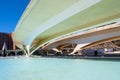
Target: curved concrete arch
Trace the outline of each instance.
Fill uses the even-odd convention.
[[[120,28],[120,25],[115,25],[113,25],[117,27],[112,28],[108,28],[104,29],[106,28],[100,29],[101,28],[97,29],[96,30],[96,31],[93,30],[86,33],[74,36],[73,36],[59,40],[50,44],[49,44],[45,47],[50,48],[51,48],[51,49],[56,47],[57,46],[61,44],[71,43],[75,44],[79,44],[76,46],[78,51],[81,47],[81,49],[86,46],[90,45],[95,42],[99,42],[103,40],[108,40],[110,37],[110,39],[114,37],[117,37],[117,39],[120,35],[120,30],[119,32]],[[75,49],[74,53],[76,51]]]
[[[73,4],[65,10],[51,18],[46,21],[45,23],[41,24],[40,25],[37,29],[29,34],[29,36],[28,36],[23,40],[25,45],[31,45],[34,39],[40,34],[46,31],[47,30],[48,30],[57,24],[58,24],[63,21],[72,16],[86,9],[87,8],[88,8],[93,5],[100,1],[101,0],[93,0],[95,1],[91,0],[92,1],[86,0],[87,1],[83,0],[81,0],[78,2]],[[85,2],[88,1],[89,1],[89,4]]]
[[[91,43],[85,46],[81,47],[81,49],[84,49],[89,48],[96,45],[107,42],[116,40],[120,40],[120,36],[115,36],[117,37],[113,37],[105,39]]]
[[[55,0],[51,2],[50,0],[31,0],[30,4],[29,4],[21,18],[15,30],[14,35],[14,41],[20,44],[16,44],[21,48],[26,49],[22,46],[25,46],[27,51],[27,53],[31,53],[38,48],[48,42],[60,36],[62,36],[75,31],[78,30],[84,29],[89,27],[92,26],[99,24],[117,19],[119,19],[120,17],[120,7],[119,9],[120,2],[116,0],[108,0],[110,1],[104,0]],[[38,40],[38,44],[32,47],[30,46],[34,45],[32,43],[37,40]],[[114,5],[113,3],[114,1]]]

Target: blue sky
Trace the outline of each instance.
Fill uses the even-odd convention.
[[[17,23],[19,20],[23,12],[28,4],[30,0],[0,0],[0,32],[4,32],[8,33],[13,32],[17,24]]]

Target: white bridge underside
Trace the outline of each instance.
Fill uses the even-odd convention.
[[[21,17],[18,23],[14,32],[14,37],[13,35],[14,41],[18,47],[25,50],[28,55],[32,54],[32,53],[40,47],[46,44],[48,44],[52,42],[58,38],[62,37],[77,31],[79,32],[79,34],[83,31],[90,28],[97,27],[102,25],[107,24],[114,22],[120,22],[120,9],[119,4],[120,6],[120,1],[118,0],[51,0],[31,0],[29,4]],[[73,39],[69,41],[68,42],[80,44],[87,44],[100,40],[107,38],[118,36],[120,36],[120,32],[116,30],[115,32],[114,30],[109,33],[109,32],[103,34],[103,33],[96,35],[89,36],[82,38]],[[65,43],[64,42],[64,41],[60,43],[59,44]],[[49,47],[52,48],[56,45],[54,44],[54,46]]]

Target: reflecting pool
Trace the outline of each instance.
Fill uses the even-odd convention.
[[[17,59],[9,58],[1,58],[0,61],[0,80],[120,80],[120,60],[99,60],[81,59],[70,59],[46,58],[15,58]]]

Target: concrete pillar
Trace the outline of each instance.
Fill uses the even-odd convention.
[[[57,55],[59,55],[63,54],[62,51],[57,49],[58,48],[55,48],[51,49],[57,52]]]
[[[59,52],[61,51],[56,48],[51,49],[57,52]]]
[[[83,44],[77,44],[77,45],[73,51],[73,52],[70,53],[70,55],[74,54],[75,52],[80,51],[82,47],[88,45],[90,43],[85,43]],[[79,52],[79,54],[80,54],[80,53]]]
[[[23,47],[25,54],[26,57],[29,57],[30,53],[30,49],[29,46],[23,45]]]
[[[26,50],[27,54],[26,52],[26,57],[29,57],[30,55],[30,46],[28,45],[26,46]]]

